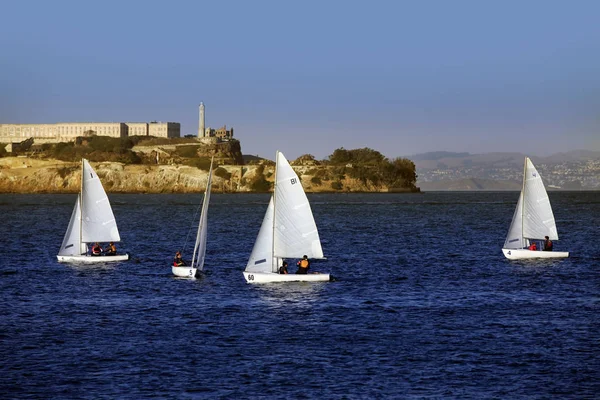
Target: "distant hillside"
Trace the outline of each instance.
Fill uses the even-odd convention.
[[[458,153],[443,151],[439,151],[435,152],[429,152],[405,157],[414,161],[429,160],[437,160],[445,158],[456,158],[467,157],[471,155],[470,153],[466,152],[462,153]]]
[[[502,152],[479,154],[440,152],[432,152],[408,156],[414,161],[418,176],[418,185],[424,190],[513,190],[503,188],[506,182],[521,182],[525,154]],[[554,154],[547,157],[530,157],[541,175],[547,187],[575,190],[584,189],[600,189],[600,151],[577,150]],[[459,186],[463,189],[449,189]]]
[[[463,179],[454,181],[446,180],[431,182],[424,182],[419,184],[422,191],[465,191],[476,190],[499,191],[520,191],[522,183],[518,182],[504,181],[499,181],[471,178],[473,179]]]

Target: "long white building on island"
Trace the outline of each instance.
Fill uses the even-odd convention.
[[[36,142],[63,142],[74,141],[76,137],[93,135],[117,137],[140,136],[150,136],[172,138],[180,137],[180,123],[174,122],[77,122],[73,123],[35,124],[0,124],[0,143],[19,143],[32,137]]]

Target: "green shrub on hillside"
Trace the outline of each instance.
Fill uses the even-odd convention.
[[[198,151],[200,147],[199,145],[188,145],[186,146],[177,146],[176,149],[175,154],[181,157],[188,158],[193,158],[198,157]]]
[[[210,159],[204,158],[188,158],[181,161],[186,165],[198,168],[199,169],[205,171],[209,171],[211,162]]]
[[[264,165],[260,165],[256,170],[254,178],[250,181],[249,185],[252,191],[259,192],[267,192],[271,190],[271,182],[267,181],[264,175]]]
[[[376,186],[383,185],[390,187],[401,187],[416,188],[416,169],[414,163],[408,159],[396,158],[390,161],[380,153],[374,150],[367,148],[352,150],[347,150],[343,148],[338,148],[329,157],[329,165],[333,165],[332,172],[337,175],[340,181],[344,179],[344,175],[357,179],[365,184],[369,183]]]
[[[331,183],[331,188],[335,190],[342,190],[343,188],[343,184],[339,181],[335,181]]]
[[[219,167],[214,171],[214,175],[227,181],[231,179],[232,174],[228,172],[225,168],[221,167]]]

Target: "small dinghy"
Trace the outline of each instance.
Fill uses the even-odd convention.
[[[249,260],[243,275],[248,283],[293,282],[321,282],[330,280],[330,273],[287,274],[278,273],[284,259],[291,258],[301,258],[305,255],[311,259],[323,259],[323,253],[318,232],[311,208],[299,178],[281,152],[276,152],[275,187]]]
[[[528,247],[533,243],[544,242],[546,235],[551,242],[559,239],[553,213],[549,199],[540,175],[529,158],[525,157],[522,189],[510,227],[502,250],[505,257],[512,260],[548,258],[565,258],[569,256],[568,252],[545,251],[541,249],[531,251]]]
[[[88,244],[99,242],[120,242],[120,237],[115,218],[108,198],[99,178],[94,170],[86,159],[82,159],[82,169],[81,188],[70,221],[57,257],[59,262],[85,263],[100,263],[122,261],[129,260],[129,254],[93,255],[88,252]]]
[[[207,180],[207,185],[205,190],[199,222],[192,260],[190,266],[185,265],[181,266],[176,266],[175,263],[172,267],[172,273],[177,277],[195,278],[198,271],[202,271],[205,259],[207,238],[207,221],[208,207],[210,199],[212,181],[213,159],[211,159],[211,164]]]

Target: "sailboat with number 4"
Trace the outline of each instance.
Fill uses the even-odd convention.
[[[306,282],[329,281],[331,276],[327,273],[287,274],[278,273],[284,259],[294,258],[299,259],[305,255],[310,259],[324,259],[321,243],[316,225],[309,202],[299,179],[287,160],[281,152],[276,152],[275,187],[249,260],[243,274],[247,283],[294,282]]]
[[[522,259],[551,258],[565,258],[569,256],[569,252],[541,251],[527,248],[533,243],[543,242],[546,236],[552,241],[558,240],[558,234],[553,213],[549,199],[540,175],[530,159],[525,157],[522,189],[502,251],[506,258],[513,260]]]

